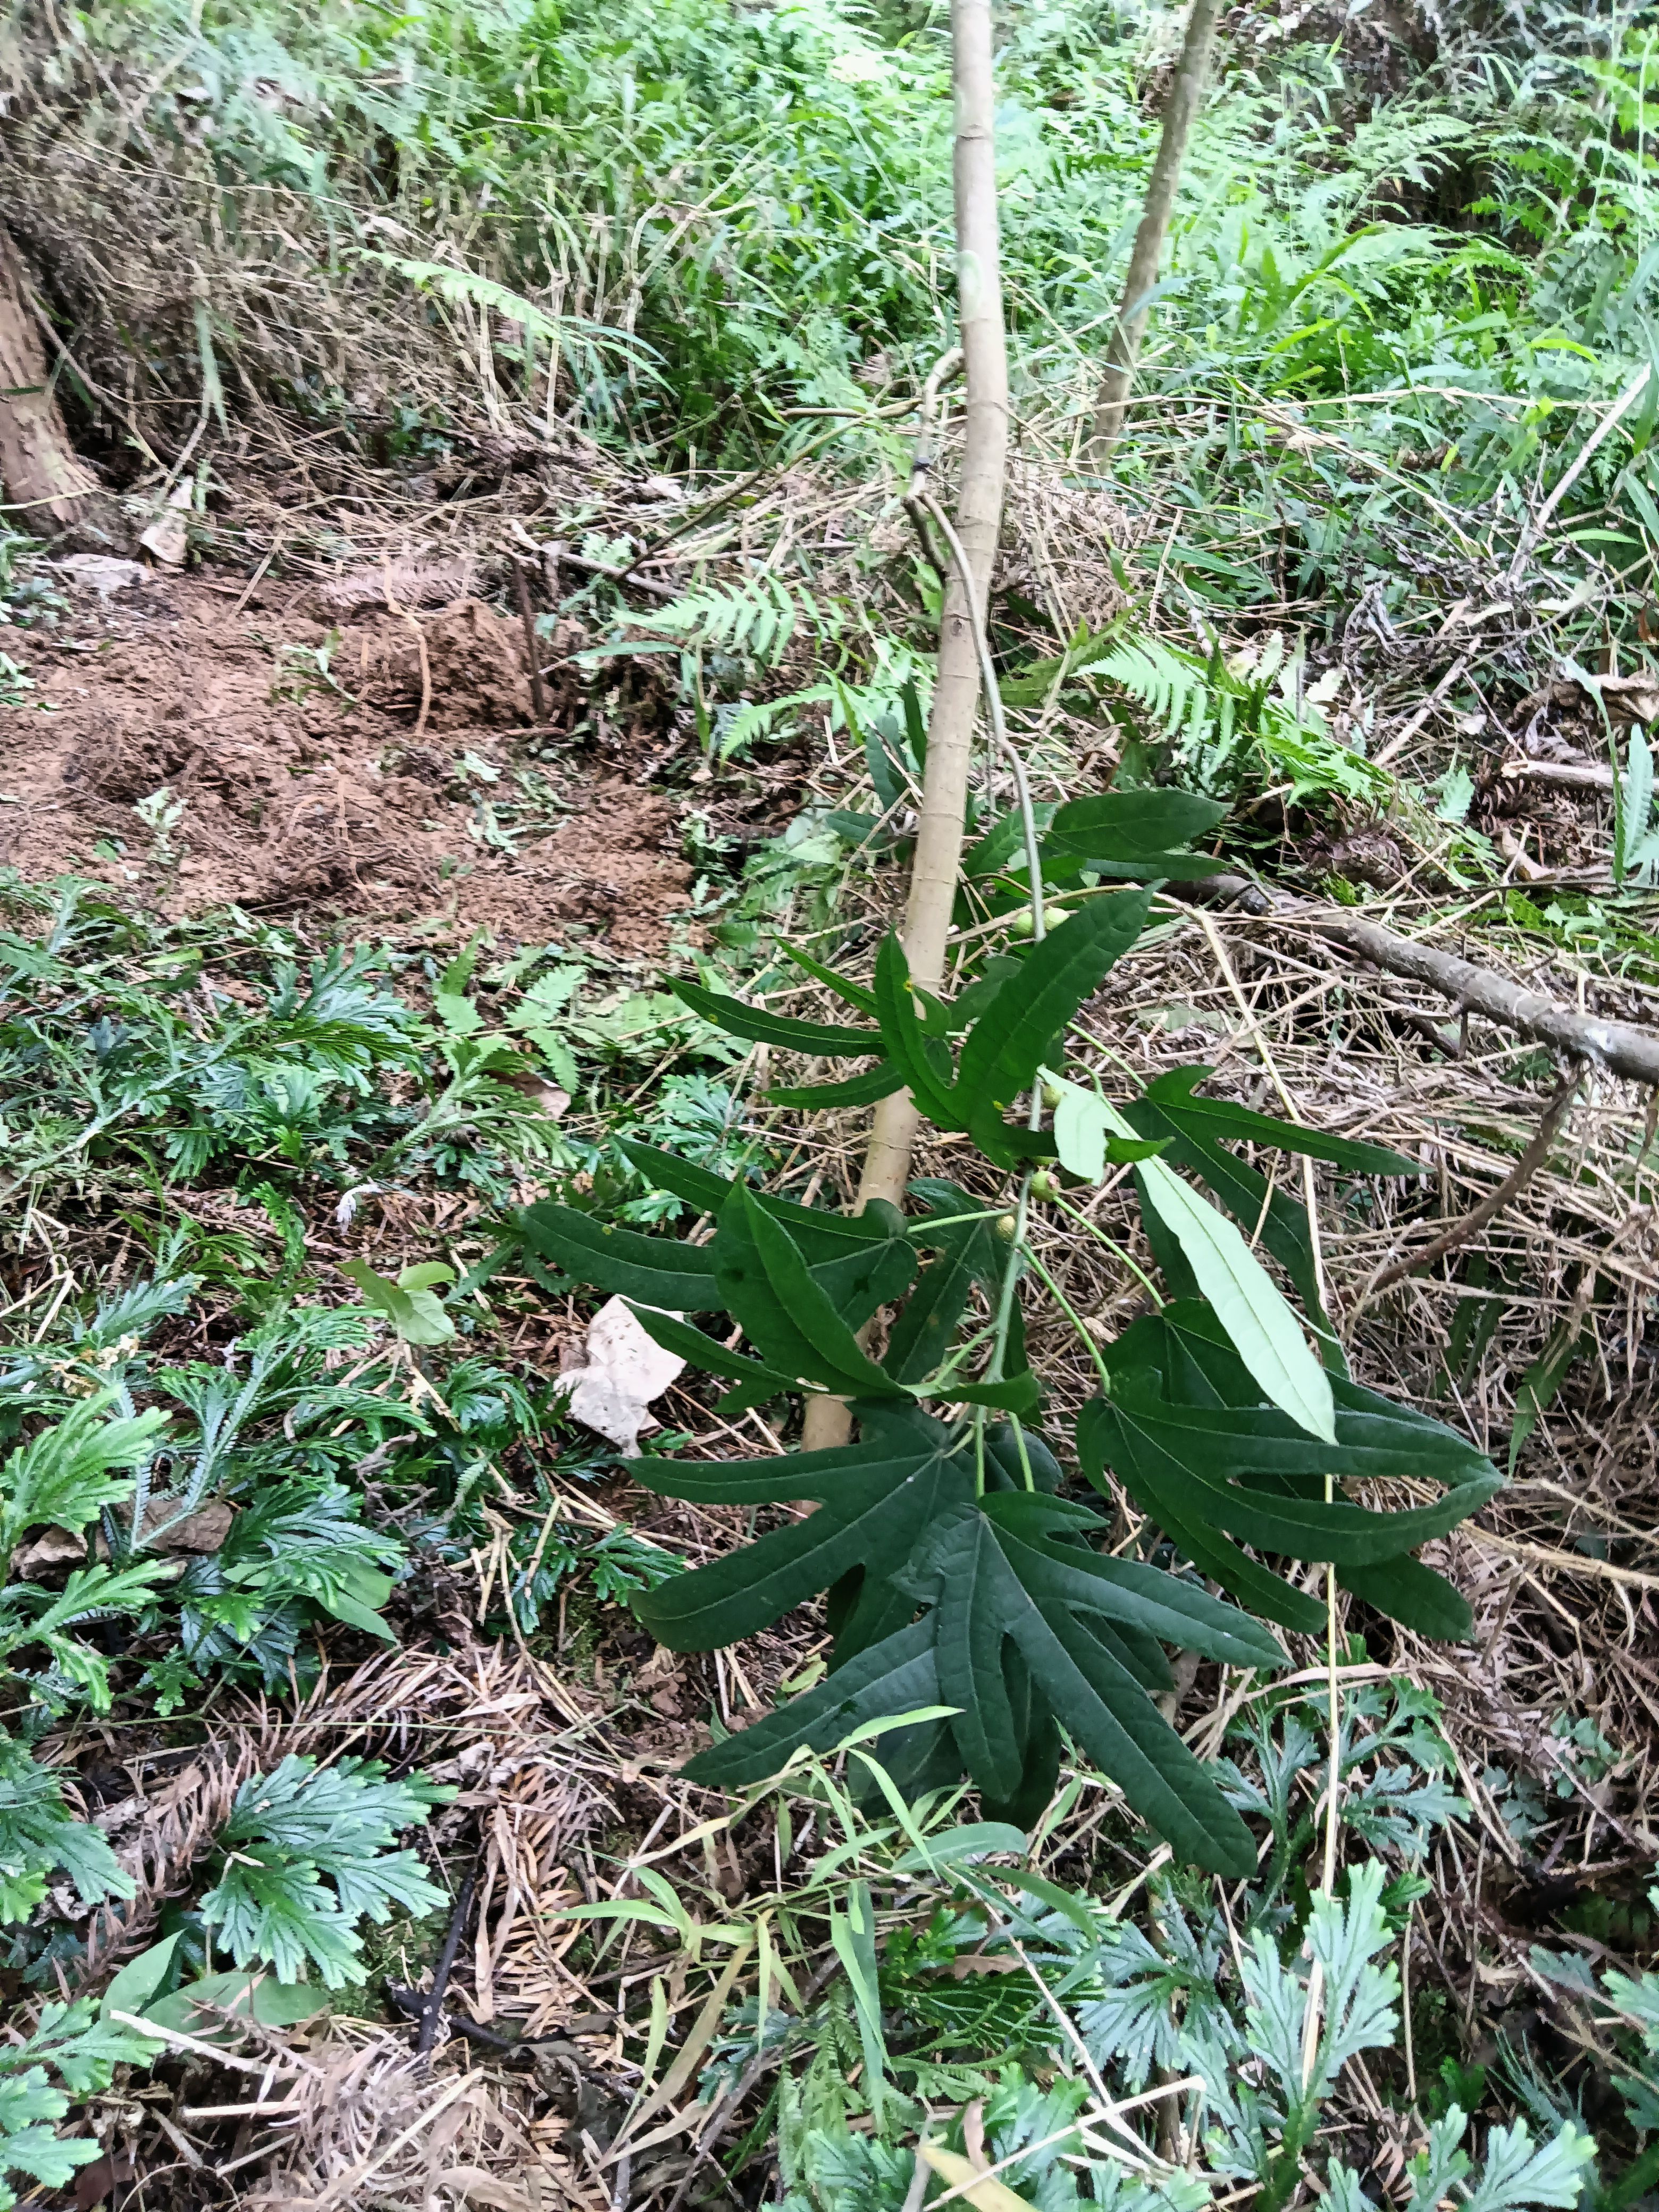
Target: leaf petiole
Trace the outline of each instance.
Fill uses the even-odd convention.
[[[1063,1197],[1057,1194],[1050,1201],[1085,1231],[1126,1266],[1146,1291],[1158,1309],[1167,1303],[1153,1281],[1127,1250],[1103,1231],[1082,1212],[1070,1205]]]
[[[941,1217],[927,1217],[906,1224],[904,1234],[908,1237],[915,1237],[937,1229],[1000,1218],[1006,1208],[992,1207],[975,1212]]]
[[[1110,1374],[1097,1346],[1080,1317],[1059,1287],[1054,1279],[1034,1250],[1028,1250],[1027,1255],[1032,1267],[1066,1317],[1088,1352],[1100,1378],[1103,1391],[1109,1396],[1111,1386]]]

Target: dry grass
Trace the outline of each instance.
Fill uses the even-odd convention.
[[[1355,1188],[1324,1169],[1314,1176],[1328,1301],[1358,1378],[1440,1414],[1504,1461],[1522,1376],[1564,1325],[1586,1340],[1498,1501],[1430,1553],[1476,1610],[1468,1646],[1435,1647],[1347,1608],[1374,1663],[1434,1690],[1472,1813],[1443,1835],[1414,1929],[1413,1976],[1438,1983],[1468,2025],[1522,1993],[1547,2014],[1557,1997],[1530,1962],[1529,1900],[1556,1883],[1637,1883],[1659,1851],[1655,1386],[1646,1318],[1659,1281],[1649,1100],[1588,1070],[1547,1160],[1508,1206],[1428,1270],[1382,1288],[1379,1279],[1465,1218],[1504,1179],[1537,1127],[1555,1078],[1535,1049],[1472,1023],[1451,1056],[1443,1002],[1358,968],[1322,940],[1176,904],[1082,1018],[1073,1048],[1109,1088],[1203,1060],[1222,1095],[1397,1149],[1424,1163],[1420,1182]],[[90,1929],[89,1987],[148,1940],[246,1774],[296,1751],[417,1763],[459,1792],[434,1827],[434,1854],[453,1891],[475,1873],[478,1908],[450,1990],[451,2013],[532,2047],[510,2053],[454,2033],[427,2065],[402,2032],[341,2017],[271,2056],[289,2111],[192,2118],[205,2104],[281,2100],[185,2065],[164,2094],[109,2100],[100,2115],[143,2185],[120,2203],[222,2203],[222,2180],[264,2212],[481,2203],[510,2212],[621,2205],[628,2185],[605,2153],[642,2076],[639,2023],[652,1982],[668,1973],[675,2032],[696,2017],[713,1976],[630,1936],[594,1965],[591,1933],[567,1908],[627,1893],[640,1862],[654,1854],[696,1910],[717,1912],[769,1883],[770,1842],[708,1829],[724,1808],[673,1778],[709,1707],[738,1724],[814,1647],[813,1617],[702,1665],[657,1655],[604,1672],[475,1640],[499,1557],[483,1548],[439,1648],[398,1651],[319,1687],[296,1712],[221,1705],[202,1751],[131,1759],[132,1800],[104,1817],[140,1895]],[[855,479],[804,465],[765,477],[735,512],[714,478],[690,503],[667,500],[583,439],[561,433],[522,467],[507,410],[476,372],[489,332],[426,325],[399,373],[451,400],[465,359],[477,415],[448,497],[398,491],[328,438],[310,442],[260,398],[259,384],[302,378],[323,329],[342,385],[384,367],[387,300],[368,278],[349,309],[305,267],[228,258],[210,281],[242,289],[237,325],[249,404],[234,514],[216,529],[246,576],[262,562],[314,578],[320,611],[363,600],[413,605],[459,573],[499,581],[504,555],[580,503],[644,546],[672,540],[645,577],[750,574],[809,555],[815,591],[897,623],[907,603],[870,554],[908,552],[889,461]],[[185,193],[168,204],[147,162],[91,173],[83,149],[40,149],[11,216],[102,314],[145,315],[188,358],[201,206]],[[1066,635],[1123,610],[1113,555],[1151,600],[1150,623],[1188,646],[1199,634],[1190,605],[1164,592],[1161,554],[1178,510],[1153,495],[1135,514],[1064,478],[1065,424],[1035,422],[1016,466],[1001,573]],[[1502,885],[1459,902],[1421,890],[1432,856],[1406,849],[1375,915],[1401,929],[1478,933],[1478,957],[1565,1000],[1650,1021],[1655,991],[1590,951],[1581,964],[1501,923]],[[1115,1335],[1141,1307],[1135,1277],[1056,1215],[1038,1218],[1036,1248],[1091,1329]],[[755,1104],[749,1125],[787,1154],[781,1185],[827,1204],[857,1187],[858,1117],[805,1122]],[[1374,738],[1428,765],[1444,746],[1431,694],[1448,656],[1423,645],[1391,661]],[[1025,734],[1040,797],[1099,787],[1115,762],[1116,737],[1054,708]],[[1051,1305],[1032,1299],[1028,1337],[1061,1435],[1095,1383],[1086,1352]],[[866,962],[894,902],[893,872],[851,863],[824,943]],[[113,389],[114,358],[86,363],[114,411],[170,453],[187,434],[198,393]],[[732,1541],[732,1516],[630,1498],[629,1519],[695,1560]],[[159,262],[125,267],[83,212],[140,194]],[[722,1425],[688,1392],[673,1410],[711,1453],[768,1452],[777,1441],[759,1418]],[[1239,1691],[1200,1669],[1179,1717],[1195,1746],[1214,1752]],[[1087,1201],[1088,1216],[1136,1258],[1149,1259],[1125,1176]],[[869,780],[829,747],[802,797],[836,806],[871,803]],[[1617,1755],[1594,1779],[1569,1768],[1553,1723],[1589,1717]],[[1498,1807],[1492,1770],[1538,1785],[1541,1822],[1522,1850]],[[1468,1299],[1502,1305],[1478,1356],[1449,1373],[1446,1346]],[[1119,1804],[1096,1776],[1048,1856],[1077,1851]],[[678,2141],[631,2200],[675,2202],[697,2171]],[[1351,623],[1341,647],[1356,684],[1373,672],[1378,632]],[[1239,638],[1312,611],[1285,598],[1252,610]],[[1489,594],[1497,574],[1447,555],[1449,587]],[[1565,841],[1605,845],[1599,799],[1584,798]],[[1539,638],[1517,612],[1498,641],[1522,664]],[[917,1168],[975,1178],[942,1140]],[[776,677],[780,690],[817,672],[804,645]],[[1310,1673],[1325,1655],[1304,1641],[1292,1655]],[[199,451],[228,461],[211,426]]]

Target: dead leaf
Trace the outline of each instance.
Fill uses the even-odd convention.
[[[659,1425],[647,1412],[647,1405],[668,1389],[684,1370],[686,1361],[659,1346],[647,1334],[623,1298],[612,1297],[594,1315],[586,1332],[586,1364],[570,1371],[568,1409],[574,1419],[605,1437],[629,1456],[637,1451],[639,1433]]]
[[[149,582],[149,572],[141,563],[123,558],[92,554],[75,554],[64,557],[51,564],[68,577],[72,587],[94,592],[100,601],[106,603],[111,597],[127,591],[141,589]]]
[[[531,1070],[510,1072],[499,1075],[498,1079],[523,1092],[535,1101],[540,1110],[554,1120],[559,1120],[570,1105],[570,1093]]]
[[[1030,2203],[994,2177],[978,2172],[967,2158],[930,2144],[921,2145],[919,2154],[952,2190],[959,2191],[977,2212],[1031,2212]]]
[[[149,1803],[151,1812],[159,1814],[172,1811],[199,1789],[204,1778],[204,1771],[199,1764],[191,1763],[149,1796]]]
[[[492,2212],[537,2212],[537,2203],[529,2197],[481,2167],[455,2166],[442,2174],[441,2185],[460,2203],[490,2207]]]
[[[11,1554],[9,1565],[12,1576],[27,1581],[42,1569],[82,1560],[86,1555],[85,1538],[53,1525],[30,1541],[18,1545]]]
[[[1646,670],[1623,675],[1608,675],[1597,678],[1595,687],[1611,714],[1618,720],[1650,723],[1659,716],[1659,672]]]
[[[130,2182],[134,2172],[131,2158],[125,2151],[113,2157],[107,2154],[79,2171],[75,2180],[75,2198],[77,2212],[89,2212],[112,2193],[118,2184]]]
[[[175,1522],[179,1501],[164,1493],[149,1498],[143,1515],[143,1538],[148,1546],[163,1553],[182,1553],[210,1554],[221,1551],[233,1525],[235,1509],[222,1500],[212,1500],[193,1514]],[[109,1557],[100,1534],[95,1547],[99,1558]]]
[[[174,486],[164,508],[140,535],[138,542],[163,568],[178,568],[184,565],[188,550],[187,515],[193,503],[193,485],[186,480]]]

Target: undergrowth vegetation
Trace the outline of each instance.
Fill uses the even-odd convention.
[[[1652,1504],[1607,1474],[1651,1443],[1652,1126],[1575,1063],[1557,1103],[1607,1117],[1559,1145],[1551,1052],[1323,967],[1315,932],[1279,956],[1219,930],[1187,894],[1226,873],[1442,933],[1554,995],[1652,1016],[1659,492],[1648,25],[1595,17],[1443,34],[1431,59],[1299,15],[1238,21],[1193,146],[1128,430],[1104,472],[1083,443],[1178,26],[1146,7],[1016,5],[1000,16],[998,150],[1019,469],[986,647],[1037,797],[984,766],[969,798],[948,987],[918,989],[888,918],[915,840],[943,579],[897,514],[916,388],[953,338],[948,26],[902,3],[437,0],[410,7],[15,3],[0,127],[62,398],[139,516],[184,484],[192,551],[330,575],[351,553],[350,483],[465,535],[470,501],[512,525],[544,611],[479,568],[564,686],[507,783],[471,753],[478,848],[509,860],[635,716],[620,773],[672,793],[689,892],[661,956],[624,957],[584,923],[540,943],[503,927],[153,912],[89,879],[0,880],[0,1973],[32,2024],[0,2052],[0,2185],[63,2190],[100,2150],[58,2124],[153,2068],[356,2012],[435,2022],[484,1864],[475,2040],[501,2065],[573,2066],[572,2201],[903,2212],[959,2192],[981,2212],[1229,2207],[1634,2212],[1659,2186],[1659,2009],[1643,1747],[1613,1737],[1607,1674],[1645,1706]],[[565,1798],[510,1796],[534,1765],[370,1714],[288,1750],[352,1675],[403,1650],[475,1670],[481,1710],[511,1711],[489,1655],[508,1657]],[[842,1116],[907,1090],[922,1112],[927,1170],[854,1217]],[[675,1374],[607,1427],[571,1411],[599,1292]],[[496,1969],[515,1917],[558,1925],[555,1998],[492,2011],[485,1910],[496,1877]],[[119,1759],[185,1762],[228,1743],[157,1815],[185,1839],[154,1880]],[[36,548],[0,538],[0,617],[30,635],[70,611]],[[335,631],[279,653],[272,706],[351,708]],[[190,817],[181,778],[131,804],[169,898]],[[290,467],[318,470],[266,538],[238,520],[236,471]],[[1594,1571],[1617,1629],[1590,1631],[1540,1579]],[[1559,772],[1589,811],[1517,823],[1528,777]],[[599,1993],[605,2060],[565,2038],[574,1987]],[[846,1443],[805,1449],[809,1401],[850,1406]],[[21,663],[0,654],[0,710],[47,707]],[[1471,1697],[1523,1719],[1477,1754]],[[599,460],[641,479],[638,506],[587,484]],[[1478,1529],[1507,1478],[1531,1519]],[[607,1694],[629,1719],[584,1780]],[[1560,1663],[1544,1686],[1514,1620]]]
[[[883,442],[872,410],[940,349],[949,248],[948,49],[942,24],[816,3],[733,15],[709,0],[623,11],[468,0],[406,10],[90,5],[58,23],[19,1],[7,130],[25,189],[14,223],[39,222],[89,358],[112,299],[154,339],[139,409],[224,408],[249,377],[385,459],[428,461],[443,450],[456,377],[499,420],[515,409],[711,462],[837,435],[820,422],[787,426],[791,406],[869,416],[839,450],[866,465]],[[1207,431],[1172,486],[1192,509],[1173,572],[1200,604],[1315,595],[1387,573],[1389,612],[1410,597],[1442,520],[1468,544],[1516,531],[1533,471],[1572,447],[1582,404],[1608,397],[1650,359],[1647,156],[1631,131],[1650,64],[1647,29],[1552,18],[1547,33],[1517,21],[1498,41],[1451,39],[1431,70],[1378,100],[1358,58],[1296,43],[1265,20],[1200,125],[1160,301],[1147,392],[1207,406]],[[1002,219],[1021,405],[1068,444],[1091,404],[1094,367],[1155,131],[1144,97],[1171,57],[1171,19],[1138,7],[1015,10],[1000,51]],[[1659,532],[1645,451],[1658,403],[1651,386],[1631,424],[1634,450],[1602,455],[1579,483],[1565,598],[1582,570],[1626,570]],[[167,195],[149,251],[183,290],[105,264],[47,190],[95,200],[115,182]],[[423,333],[400,373],[373,342],[386,314]],[[64,385],[122,443],[121,416],[68,363]],[[1158,434],[1125,447],[1124,483],[1145,483]],[[193,229],[210,202],[222,211],[207,267]]]

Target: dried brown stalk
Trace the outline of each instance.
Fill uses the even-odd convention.
[[[1395,975],[1426,984],[1463,1008],[1633,1082],[1659,1086],[1659,1038],[1627,1024],[1577,1012],[1497,973],[1423,943],[1405,939],[1352,912],[1278,899],[1256,884],[1234,875],[1210,878],[1202,892],[1206,901],[1231,904],[1277,928],[1310,930]]]
[[[1405,1255],[1383,1268],[1368,1286],[1362,1304],[1416,1270],[1425,1267],[1467,1244],[1524,1189],[1543,1165],[1578,1089],[1581,1073],[1576,1066],[1553,1093],[1535,1133],[1503,1182],[1485,1200],[1417,1254]]]

